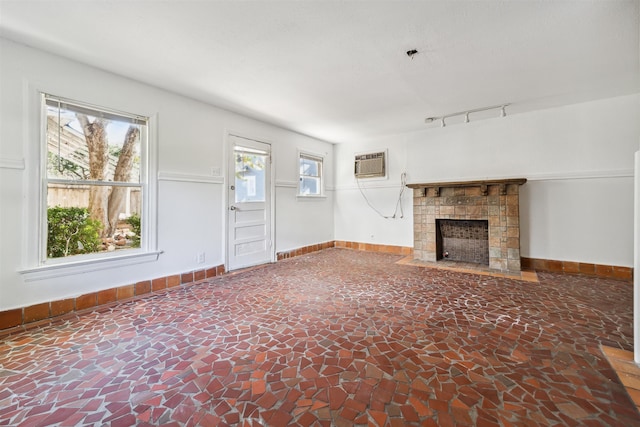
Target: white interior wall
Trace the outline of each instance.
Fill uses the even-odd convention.
[[[436,124],[420,132],[336,146],[336,210],[335,239],[340,240],[413,246],[412,221],[379,221],[354,188],[353,154],[360,151],[388,149],[392,169],[388,186],[371,182],[370,197],[377,200],[381,209],[389,211],[395,203],[391,189],[393,180],[405,169],[410,183],[523,177],[529,180],[521,189],[521,254],[525,257],[575,261],[623,266],[633,266],[633,164],[640,128],[640,95],[631,95],[492,119],[474,121],[441,127]],[[385,236],[383,241],[371,239],[371,235]]]
[[[521,188],[520,204],[521,214],[521,253],[525,257],[580,262],[631,267],[633,266],[633,186],[633,175],[621,177],[592,178],[582,179],[558,179],[530,181]]]
[[[222,176],[212,176],[212,168],[219,168],[223,176],[226,169],[226,134],[230,131],[271,143],[274,162],[276,230],[274,235],[277,252],[331,240],[333,235],[333,145],[234,114],[181,96],[12,42],[0,39],[0,172],[0,311],[65,298],[154,278],[225,264],[225,187]],[[158,249],[164,251],[157,261],[26,282],[18,270],[32,267],[26,255],[35,242],[26,241],[25,236],[33,236],[33,210],[37,203],[37,160],[32,157],[39,143],[39,116],[33,105],[37,90],[113,109],[158,117]],[[297,163],[298,149],[325,155],[327,198],[311,201],[300,201],[295,195],[298,176]],[[197,264],[197,252],[205,252],[205,264]]]
[[[393,137],[360,142],[339,144],[335,146],[336,189],[335,196],[335,240],[399,246],[413,246],[413,230],[412,191],[406,187],[401,198],[404,217],[400,218],[400,210],[395,211],[402,187],[401,176],[407,169],[406,137],[401,135]],[[359,185],[354,176],[354,159],[356,154],[382,151],[387,150],[387,178],[362,178]],[[396,218],[384,218],[391,217],[396,213]]]
[[[333,214],[334,188],[333,155],[334,145],[319,142],[310,138],[302,138],[298,135],[290,133],[279,137],[280,141],[289,142],[286,146],[282,144],[276,147],[275,155],[277,159],[276,176],[275,184],[276,188],[276,203],[278,208],[276,214],[276,251],[280,252],[333,240],[334,219]],[[299,152],[303,152],[313,154],[323,158],[324,195],[320,197],[297,197],[299,173]]]

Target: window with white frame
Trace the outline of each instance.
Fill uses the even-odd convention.
[[[149,249],[144,225],[148,217],[147,170],[147,160],[148,118],[132,114],[117,112],[49,95],[43,95],[43,126],[44,132],[43,187],[46,191],[46,200],[43,196],[42,221],[45,225],[41,246],[42,262],[59,258],[76,260],[83,255],[92,254],[89,258],[98,258],[115,253],[124,254]]]
[[[319,156],[309,155],[311,154],[299,153],[299,195],[304,196],[319,196],[323,195],[323,185],[322,181],[323,167],[323,158]]]

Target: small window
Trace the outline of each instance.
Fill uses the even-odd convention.
[[[143,210],[147,204],[145,162],[148,118],[115,112],[51,96],[44,95],[46,171],[43,175],[46,190],[45,235],[43,239],[43,260],[72,257],[85,254],[105,254],[147,247],[143,226],[148,213]]]
[[[299,157],[299,195],[304,196],[319,196],[323,195],[322,180],[323,158],[301,153]]]

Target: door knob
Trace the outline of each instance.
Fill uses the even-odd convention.
[[[233,211],[234,210],[236,210],[236,207],[234,206],[230,206],[230,208],[229,209]]]

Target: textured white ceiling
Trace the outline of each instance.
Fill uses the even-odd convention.
[[[639,0],[566,1],[562,0],[510,1],[202,1],[68,1],[0,0],[0,35],[33,46],[328,141],[337,142],[415,131],[425,128],[424,118],[493,105],[511,103],[510,113],[640,92]],[[411,59],[404,52],[414,48],[420,52]]]

